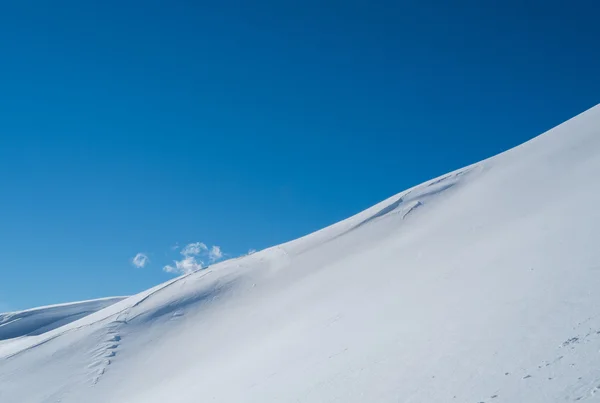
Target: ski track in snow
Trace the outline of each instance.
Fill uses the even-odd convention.
[[[69,324],[71,326],[64,326],[37,337],[30,337],[33,341],[24,348],[18,348],[14,351],[9,353],[4,356],[6,358],[12,358],[27,351],[45,344],[61,336],[87,327],[94,326],[101,322],[106,321],[120,323],[127,323],[131,311],[138,306],[158,293],[165,290],[170,286],[183,280],[194,273],[190,273],[179,277],[158,286],[142,295],[139,299],[130,306],[125,306],[120,310],[113,313],[106,309],[98,312],[100,315],[106,311],[110,312],[96,320],[88,321],[86,317],[81,320],[75,321]],[[203,270],[202,276],[209,274],[211,271],[208,267]],[[0,359],[3,357],[0,353]]]
[[[91,363],[88,365],[88,369],[91,371],[90,375],[92,384],[96,384],[104,374],[117,355],[121,339],[121,337],[118,331],[122,323],[115,323],[108,327],[105,335],[100,344],[90,352]]]

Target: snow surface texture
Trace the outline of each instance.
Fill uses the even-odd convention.
[[[39,335],[57,328],[81,318],[124,299],[126,297],[112,297],[93,300],[54,305],[16,312],[0,313],[0,341],[17,337]]]
[[[230,260],[173,280],[43,334],[0,341],[0,403],[37,403],[356,402],[451,403],[600,401],[600,123],[600,105],[558,127],[510,151],[405,191],[351,218],[300,239],[241,258]]]

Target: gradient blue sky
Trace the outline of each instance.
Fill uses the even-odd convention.
[[[66,301],[135,293],[172,277],[161,269],[179,255],[170,247],[197,241],[219,245],[229,257],[287,241],[344,218],[410,186],[515,146],[600,102],[599,9],[593,2],[511,1],[432,1],[386,2],[356,1],[189,2],[175,1],[20,1],[1,3],[0,9],[0,311]],[[147,253],[152,262],[142,269],[132,267],[130,260],[138,251]]]

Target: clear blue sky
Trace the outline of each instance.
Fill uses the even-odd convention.
[[[0,310],[137,292],[172,277],[161,269],[179,256],[171,247],[197,241],[220,246],[230,257],[290,240],[344,218],[410,186],[512,147],[600,102],[599,8],[593,2],[511,1],[502,2],[430,1],[387,2],[357,1],[188,2],[176,1],[22,1],[2,2],[0,12]],[[133,268],[130,258],[144,251],[152,261],[144,268]]]

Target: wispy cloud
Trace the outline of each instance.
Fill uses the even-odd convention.
[[[197,256],[204,252],[205,252],[209,249],[207,247],[204,243],[200,242],[195,242],[197,243],[191,243],[187,245],[182,249],[180,253],[184,256]]]
[[[217,261],[223,257],[223,254],[220,247],[215,245],[214,247],[213,245],[209,252],[209,258],[211,262]]]
[[[181,275],[182,274],[187,274],[202,269],[205,265],[203,259],[207,259],[212,263],[222,259],[224,255],[220,247],[215,245],[209,249],[203,242],[195,242],[185,246],[180,250],[180,254],[184,257],[180,260],[175,260],[172,265],[167,265],[163,267],[163,271],[170,273]]]
[[[255,249],[254,249],[249,249],[248,253],[246,254],[251,255],[257,252],[256,251]]]
[[[203,262],[196,260],[196,258],[192,256],[188,256],[183,259],[178,261],[174,261],[174,265],[167,265],[162,269],[166,272],[180,275],[181,274],[187,274],[199,270],[203,268]]]
[[[142,253],[138,253],[131,261],[133,265],[134,266],[138,268],[144,268],[150,261],[150,260],[146,254]]]

